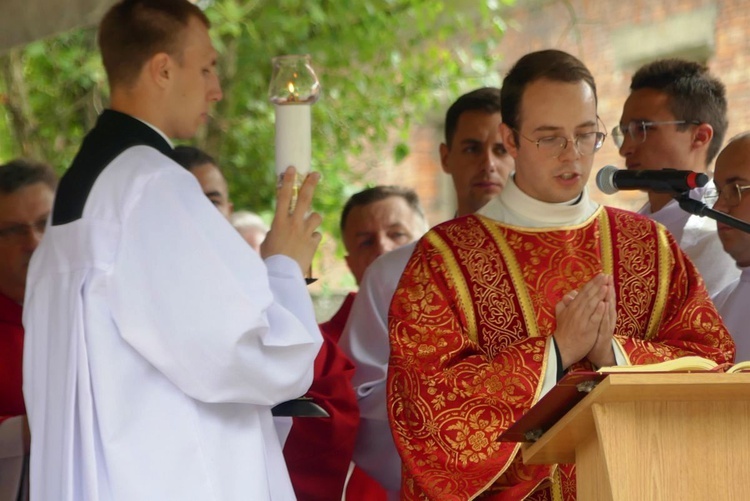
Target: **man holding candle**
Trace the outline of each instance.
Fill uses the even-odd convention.
[[[111,104],[88,135],[72,165],[61,181],[47,233],[30,264],[25,304],[24,392],[33,440],[31,446],[31,495],[33,499],[68,501],[104,501],[115,499],[287,500],[295,498],[271,417],[271,406],[303,394],[311,383],[313,362],[322,342],[303,275],[318,245],[320,216],[308,213],[318,175],[309,176],[300,189],[296,210],[289,211],[295,169],[287,169],[280,188],[278,210],[260,256],[247,250],[247,244],[205,197],[194,177],[171,159],[171,138],[190,138],[207,119],[211,105],[222,97],[216,70],[216,54],[208,33],[209,21],[200,9],[187,0],[122,0],[109,10],[99,28],[99,44],[111,89]]]
[[[387,318],[389,304],[405,266],[415,247],[414,243],[392,251],[375,260],[364,274],[357,297],[353,302],[350,315],[341,340],[341,346],[356,365],[354,384],[359,401],[361,417],[354,457],[355,462],[388,490],[391,499],[398,499],[401,477],[401,463],[393,441],[387,416],[385,388],[389,353]],[[451,176],[456,194],[457,216],[468,215],[483,207],[491,198],[500,193],[514,167],[514,162],[502,142],[499,131],[501,121],[500,88],[480,88],[460,96],[447,110],[445,121],[445,140],[439,151],[443,170]]]
[[[555,49],[527,54],[514,65],[503,80],[501,137],[515,161],[515,172],[501,192],[475,214],[437,225],[419,241],[406,267],[390,307],[389,323],[391,348],[387,387],[389,416],[396,446],[403,461],[402,499],[576,499],[575,473],[572,465],[523,465],[518,444],[497,442],[497,437],[522,415],[566,372],[624,363],[641,364],[698,354],[720,363],[733,361],[734,345],[711,302],[701,277],[666,229],[646,217],[596,204],[589,198],[586,186],[595,155],[606,137],[597,115],[597,95],[593,76],[577,58]]]

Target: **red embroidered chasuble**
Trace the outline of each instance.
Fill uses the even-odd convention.
[[[574,227],[538,229],[509,226],[481,216],[467,216],[437,226],[420,241],[402,277],[390,310],[391,357],[388,384],[388,407],[395,440],[404,464],[402,499],[464,500],[477,498],[499,500],[534,499],[576,499],[573,465],[539,466],[521,464],[518,444],[496,442],[497,437],[538,400],[550,352],[550,335],[556,330],[555,306],[567,292],[577,289],[601,272],[613,275],[617,300],[615,337],[632,364],[656,362],[687,355],[700,355],[722,363],[732,361],[735,347],[710,299],[698,272],[663,227],[637,214],[610,208],[600,208],[585,223]],[[587,362],[580,362],[569,370],[593,369]]]

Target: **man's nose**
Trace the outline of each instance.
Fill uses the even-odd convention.
[[[558,159],[562,159],[569,158],[576,159],[582,156],[578,146],[576,144],[576,139],[568,139],[566,144],[558,156]]]
[[[215,76],[215,81],[213,86],[209,94],[209,100],[212,102],[217,102],[223,99],[223,94],[220,83],[217,76]]]
[[[619,154],[624,158],[632,154],[634,148],[636,143],[629,135],[631,134],[625,133],[622,140],[622,143],[618,149]]]
[[[398,244],[386,235],[379,237],[377,243],[376,248],[378,256],[386,253],[391,251],[398,247]]]

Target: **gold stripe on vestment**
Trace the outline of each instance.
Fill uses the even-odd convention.
[[[602,271],[606,274],[613,275],[614,264],[613,249],[613,240],[610,222],[607,211],[601,210],[599,217],[599,233]]]
[[[463,273],[450,246],[435,232],[431,231],[425,236],[431,245],[439,252],[443,259],[447,277],[454,282],[454,289],[458,296],[458,310],[465,312],[466,332],[470,340],[475,343],[478,343],[478,331],[475,314],[474,306],[469,292],[469,288]]]
[[[657,225],[657,244],[656,253],[658,262],[657,265],[657,286],[655,302],[651,312],[646,337],[647,340],[653,339],[657,336],[663,315],[668,293],[669,285],[669,277],[671,268],[669,248],[669,243],[665,228],[661,225]]]
[[[539,337],[539,331],[533,306],[526,283],[523,276],[523,273],[514,253],[507,241],[499,230],[498,225],[495,221],[484,216],[477,215],[478,218],[491,234],[495,241],[507,266],[509,274],[521,308],[528,335],[530,337]]]
[[[551,489],[552,501],[562,501],[564,500],[562,488],[562,478],[559,466],[556,466],[554,472],[552,476]]]

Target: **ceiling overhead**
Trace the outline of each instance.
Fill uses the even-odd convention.
[[[74,28],[98,23],[106,11],[117,0],[0,0],[0,53],[17,46],[21,46],[35,40],[48,37]]]

